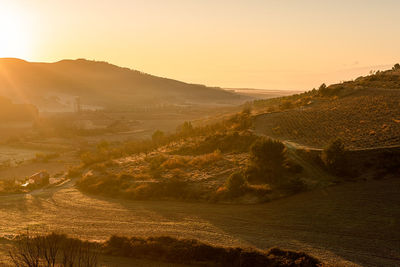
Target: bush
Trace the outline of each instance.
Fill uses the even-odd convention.
[[[106,242],[100,243],[84,241],[55,233],[48,235],[39,235],[35,236],[25,235],[18,236],[12,249],[9,253],[13,263],[19,267],[25,266],[34,267],[44,266],[53,267],[57,266],[68,267],[74,266],[81,267],[89,267],[98,266],[98,258],[100,254],[139,259],[147,259],[154,261],[195,265],[243,267],[248,266],[258,267],[265,266],[298,266],[311,267],[322,266],[320,261],[304,253],[283,250],[274,248],[264,252],[252,249],[221,247],[204,243],[194,239],[179,239],[167,236],[142,238],[136,236],[131,238],[112,235]]]
[[[320,261],[304,253],[281,250],[276,248],[270,250],[266,253],[252,249],[232,248],[227,248],[209,245],[196,240],[184,239],[178,239],[166,236],[162,237],[136,238],[132,238],[113,236],[104,244],[104,249],[106,253],[116,256],[122,256],[134,258],[140,258],[157,259],[161,261],[177,263],[190,264],[200,263],[209,266],[229,266],[233,267],[246,266],[260,267],[263,266],[320,266]]]
[[[231,196],[236,197],[242,195],[245,191],[245,187],[246,189],[247,182],[245,178],[242,173],[238,172],[237,172],[230,175],[226,182],[226,187],[228,191]]]
[[[220,150],[216,150],[212,153],[211,153],[195,157],[190,161],[190,165],[200,168],[203,168],[211,164],[219,161],[223,159],[223,156]]]
[[[281,185],[281,189],[287,193],[288,194],[294,194],[307,190],[307,186],[305,182],[302,180],[298,178],[291,178],[285,183]]]
[[[250,149],[250,156],[251,162],[247,168],[246,175],[249,180],[255,181],[260,180],[270,184],[275,184],[279,183],[281,178],[283,174],[285,164],[287,160],[285,147],[282,142],[273,140],[268,138],[261,138],[252,145]]]
[[[185,157],[179,156],[174,156],[169,158],[161,164],[161,167],[168,169],[182,168],[186,166],[187,164],[187,160]]]
[[[332,141],[324,150],[322,154],[322,159],[325,165],[328,169],[330,171],[334,174],[337,175],[347,175],[349,172],[349,167],[347,163],[347,159],[346,154],[347,153],[346,149],[342,140],[338,139]]]
[[[286,160],[286,151],[285,147],[283,143],[277,140],[273,140],[268,138],[263,138],[258,140],[251,146],[250,151],[250,155],[253,162],[259,165],[269,166],[269,168],[282,168]]]
[[[248,152],[250,147],[258,138],[258,137],[253,134],[249,132],[243,132],[233,131],[235,132],[223,133],[217,133],[211,134],[207,136],[202,140],[197,142],[193,145],[185,146],[181,147],[178,151],[175,151],[175,153],[180,154],[184,154],[197,155],[202,154],[211,153],[217,150],[221,151],[222,153],[235,152],[237,153]]]
[[[162,165],[168,158],[163,155],[155,155],[157,156],[146,158],[146,161],[150,162],[149,163],[149,172],[153,177],[157,179],[161,178],[162,172]]]

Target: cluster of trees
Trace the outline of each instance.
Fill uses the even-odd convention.
[[[250,149],[250,161],[247,167],[243,171],[234,173],[226,180],[226,187],[231,196],[236,197],[250,191],[254,191],[252,184],[267,184],[270,188],[284,191],[288,193],[295,193],[306,189],[306,185],[299,178],[294,178],[296,173],[302,172],[301,166],[296,165],[297,168],[292,168],[295,164],[288,159],[286,149],[283,143],[279,141],[267,138],[260,138],[254,142]],[[265,190],[266,193],[270,191]]]

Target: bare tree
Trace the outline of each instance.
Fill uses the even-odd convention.
[[[66,237],[68,236],[54,233],[46,236],[37,235],[32,237],[27,230],[27,233],[19,236],[16,239],[13,249],[9,251],[9,256],[16,267],[53,267],[57,266],[66,267],[96,267],[98,264],[99,244],[76,239]]]

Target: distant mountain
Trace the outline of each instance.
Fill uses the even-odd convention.
[[[64,60],[54,63],[37,63],[11,58],[2,58],[0,62],[0,95],[9,97],[16,101],[29,102],[39,106],[71,106],[76,97],[80,97],[82,104],[87,105],[109,107],[184,104],[219,104],[243,101],[245,97],[219,88],[209,87],[202,85],[190,84],[166,78],[158,77],[133,70],[116,66],[105,62],[91,61],[83,59],[73,60]]]

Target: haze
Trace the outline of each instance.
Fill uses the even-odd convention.
[[[400,37],[398,27],[398,14],[400,3],[394,0],[374,1],[319,1],[315,0],[299,1],[263,1],[259,0],[245,1],[195,1],[163,0],[139,1],[135,0],[99,1],[48,1],[1,0],[0,13],[0,57],[16,57],[31,61],[52,62],[67,58],[73,59],[80,58],[102,60],[161,76],[191,82],[223,87],[233,87],[306,90],[318,86],[323,82],[332,83],[367,74],[370,70],[387,69],[399,56]]]
[[[399,1],[325,0],[142,0],[0,0],[0,267],[52,267],[211,266],[250,267],[400,266],[400,68]]]

